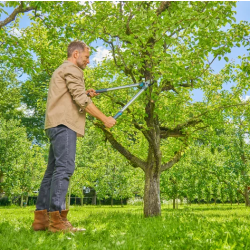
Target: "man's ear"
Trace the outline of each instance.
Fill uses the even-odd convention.
[[[73,53],[73,58],[77,58],[79,53],[78,49],[77,51],[76,49]]]

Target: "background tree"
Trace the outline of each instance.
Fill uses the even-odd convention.
[[[28,141],[26,132],[24,127],[20,127],[20,122],[13,120],[9,120],[8,122],[1,118],[0,123],[0,178],[0,195],[3,196],[4,195],[12,197],[16,195],[23,195],[27,196],[31,191],[37,190],[45,166],[44,161],[43,150],[34,145],[33,147],[30,141]]]
[[[41,148],[37,146],[32,146],[30,142],[26,138],[26,141],[22,141],[20,153],[21,153],[12,167],[8,172],[6,172],[4,185],[5,189],[5,194],[11,198],[15,197],[20,198],[20,206],[23,207],[24,202],[28,205],[28,197],[34,195],[33,192],[38,190],[40,186],[40,180],[42,179],[46,166],[44,159],[43,152]]]

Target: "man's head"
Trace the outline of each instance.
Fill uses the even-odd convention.
[[[74,41],[69,44],[67,52],[68,54],[68,60],[70,61],[79,67],[79,68],[84,69],[86,68],[87,64],[89,64],[90,49],[84,42],[80,41]]]

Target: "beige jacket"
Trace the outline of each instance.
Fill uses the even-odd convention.
[[[53,74],[50,82],[49,87],[46,110],[45,121],[45,129],[58,126],[58,125],[62,124],[77,132],[78,136],[84,136],[86,114],[85,109],[87,105],[91,103],[91,98],[87,96],[83,77],[83,71],[78,67],[74,64],[66,60],[63,64],[56,69]]]

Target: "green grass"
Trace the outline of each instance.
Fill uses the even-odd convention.
[[[78,207],[70,207],[69,219],[74,226],[84,227],[87,229],[85,233],[65,233],[35,232],[31,229],[34,207],[21,208],[15,207],[6,208],[0,206],[0,250],[8,249],[13,250],[17,249],[24,250],[39,249],[43,250],[48,249],[69,250],[74,249],[105,250],[160,249],[203,249],[243,249],[245,250],[250,249],[250,208],[247,208],[243,205],[223,205],[200,205],[202,206],[194,205],[190,206],[182,206],[177,210],[173,210],[164,205],[162,208],[162,216],[153,218],[143,218],[143,211],[142,207],[134,207],[130,206],[120,207],[109,207],[105,206],[99,207],[90,206]]]

